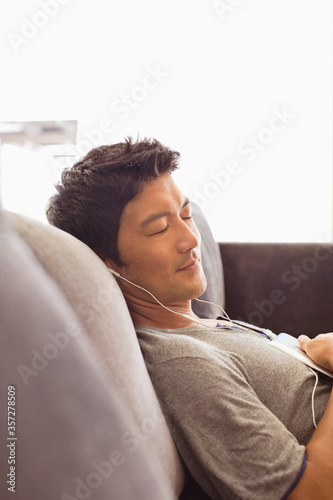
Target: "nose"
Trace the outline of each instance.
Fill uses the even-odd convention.
[[[179,232],[177,242],[177,249],[180,253],[184,253],[195,248],[199,246],[201,239],[199,231],[193,220],[188,221],[184,220],[181,220],[181,224],[179,228]]]

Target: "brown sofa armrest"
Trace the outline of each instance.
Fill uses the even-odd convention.
[[[287,332],[296,336],[304,332],[311,337],[324,332],[333,331],[333,244],[307,243],[221,243],[219,245],[223,261],[225,286],[226,311],[232,319],[239,319],[270,329],[276,333]]]

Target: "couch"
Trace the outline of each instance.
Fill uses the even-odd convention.
[[[11,479],[15,486],[17,498],[27,500],[79,499],[118,500],[171,500],[180,499],[203,500],[207,498],[190,476],[181,459],[162,413],[144,363],[127,307],[117,282],[100,259],[85,245],[67,233],[22,215],[0,209],[0,254],[1,380],[1,410],[0,423],[1,443],[11,443],[12,448],[2,446],[0,452],[0,468],[7,473],[7,484],[1,479],[0,496],[3,500],[14,496],[8,489]],[[331,300],[333,289],[333,244],[284,244],[216,243],[200,207],[194,206],[194,217],[202,235],[202,259],[209,286],[202,298],[224,306],[230,317],[252,322],[277,332],[286,331],[295,335],[305,331],[311,335],[332,329],[333,319]],[[9,437],[6,406],[9,385],[15,389],[15,435]],[[221,312],[218,307],[193,300],[194,311],[202,317],[216,316]],[[10,470],[9,460],[13,460],[15,470]]]

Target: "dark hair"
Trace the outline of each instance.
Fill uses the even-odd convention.
[[[119,265],[123,264],[120,258],[117,245],[117,238],[121,214],[126,204],[138,194],[145,182],[155,179],[164,173],[171,172],[178,168],[179,153],[164,146],[157,140],[146,138],[135,142],[129,137],[124,142],[111,145],[104,145],[93,149],[71,167],[63,170],[60,183],[56,185],[57,193],[50,198],[46,212],[49,223],[73,235],[85,243],[104,260],[109,258]]]

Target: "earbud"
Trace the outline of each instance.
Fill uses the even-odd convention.
[[[112,269],[110,268],[108,268],[113,275],[119,278],[121,278],[121,275]]]

